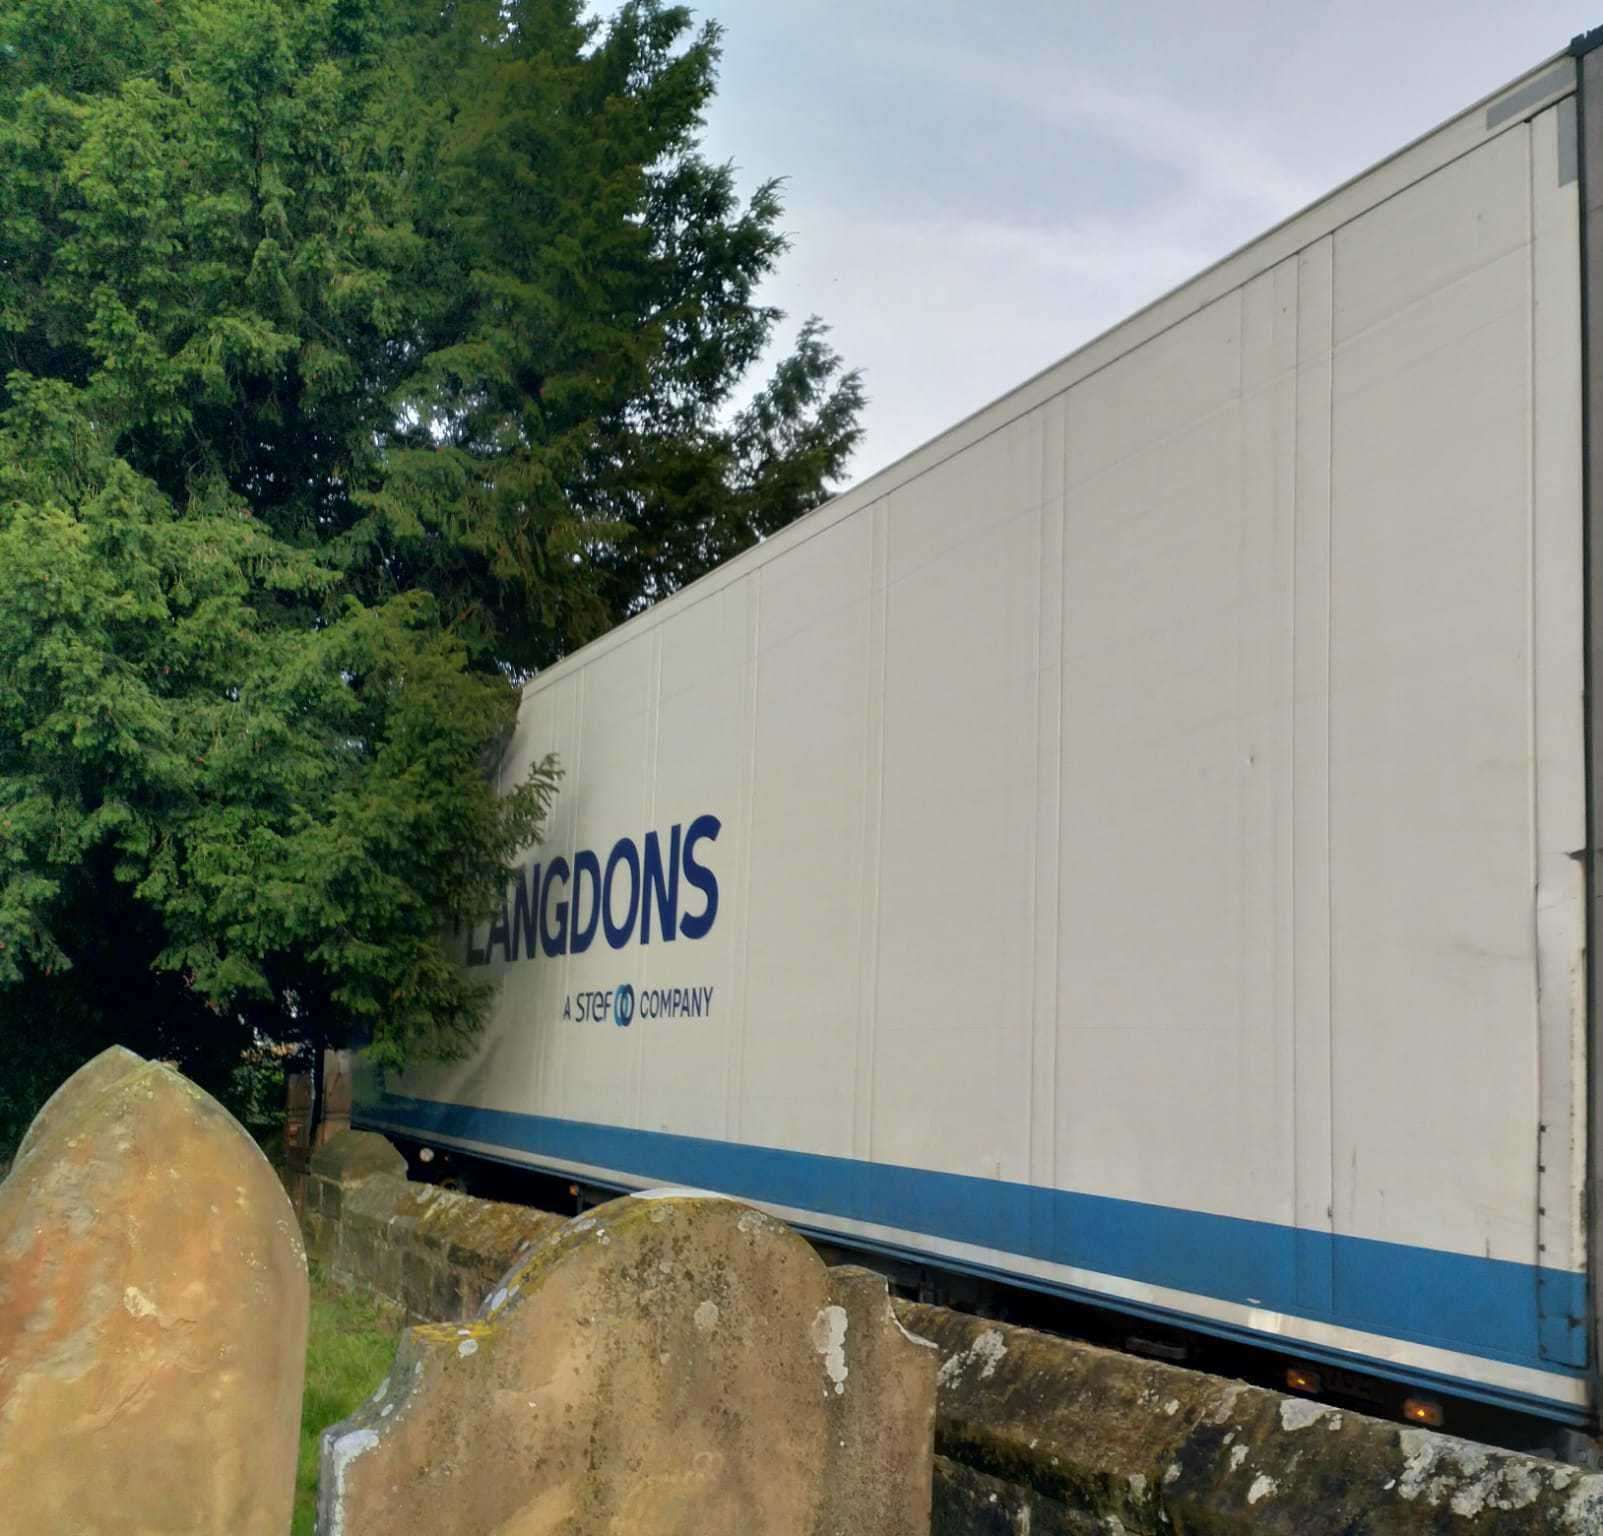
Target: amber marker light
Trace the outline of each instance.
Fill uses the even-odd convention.
[[[1287,1368],[1285,1375],[1287,1388],[1293,1391],[1317,1394],[1322,1390],[1322,1379],[1317,1372],[1305,1368],[1292,1366]]]
[[[1440,1428],[1444,1421],[1443,1410],[1439,1404],[1430,1400],[1410,1397],[1403,1403],[1402,1414],[1403,1418],[1411,1423],[1433,1428]]]

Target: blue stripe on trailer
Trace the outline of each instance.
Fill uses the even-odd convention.
[[[1317,1362],[1355,1370],[1439,1394],[1467,1398],[1579,1426],[1590,1423],[1586,1407],[1469,1378],[1455,1376],[1304,1339],[1290,1339],[1222,1320],[1184,1311],[1180,1308],[1142,1301],[1006,1269],[1002,1264],[987,1264],[948,1257],[901,1244],[836,1233],[798,1221],[798,1229],[824,1237],[838,1247],[870,1251],[932,1267],[980,1276],[1016,1287],[1065,1298],[1186,1330],[1274,1351],[1302,1362]],[[511,1166],[529,1166],[507,1159]]]
[[[606,1169],[664,1183],[691,1185],[763,1202],[964,1243],[1480,1357],[1579,1378],[1585,1362],[1556,1361],[1541,1354],[1536,1296],[1538,1282],[1574,1316],[1584,1316],[1586,1284],[1580,1273],[1081,1193],[837,1157],[387,1095],[357,1109],[357,1116],[425,1136],[433,1134]]]
[[[1303,1339],[1283,1339],[1242,1325],[1007,1268],[1005,1264],[959,1259],[913,1245],[834,1229],[803,1219],[793,1221],[798,1230],[830,1241],[838,1248],[883,1255],[947,1271],[964,1273],[1225,1339],[1277,1351],[1301,1361],[1318,1362],[1354,1369],[1438,1394],[1446,1394],[1539,1415],[1554,1421],[1583,1427],[1591,1422],[1587,1407],[1478,1380],[1437,1372]],[[506,1148],[492,1149],[486,1145],[474,1150],[477,1157],[527,1171],[553,1170],[553,1165]],[[378,1118],[364,1118],[359,1111],[352,1120],[357,1129],[405,1131]],[[627,1193],[631,1186],[597,1174],[586,1174],[588,1184]],[[443,1145],[459,1139],[444,1133],[435,1133]]]

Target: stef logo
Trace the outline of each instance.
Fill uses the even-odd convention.
[[[627,1027],[631,1022],[635,1012],[635,995],[633,987],[627,984],[622,984],[616,990],[614,997],[614,1017],[616,1025],[620,1027]]]

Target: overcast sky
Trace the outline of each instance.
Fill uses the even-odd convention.
[[[822,315],[847,362],[863,370],[870,403],[850,481],[863,479],[1337,185],[1563,48],[1574,34],[1603,22],[1603,0],[1446,3],[1442,0],[1136,0],[1099,4],[1070,0],[707,0],[696,9],[726,26],[720,91],[707,123],[706,152],[737,163],[743,187],[783,175],[791,250],[764,296],[787,311],[786,338],[808,313]]]

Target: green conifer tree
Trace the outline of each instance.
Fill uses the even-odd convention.
[[[558,777],[548,761],[509,797],[493,793],[484,766],[516,708],[514,683],[822,500],[855,444],[862,392],[813,323],[744,411],[730,406],[783,318],[754,297],[784,248],[774,185],[741,205],[730,172],[699,155],[697,134],[715,83],[719,33],[680,7],[638,0],[601,25],[570,0],[12,0],[0,12],[0,1011],[14,1056],[80,1058],[111,1038],[225,1072],[251,1032],[370,1031],[382,1055],[457,1048],[474,1032],[483,998],[448,960],[436,935],[449,914],[482,911],[518,853],[536,839]]]

